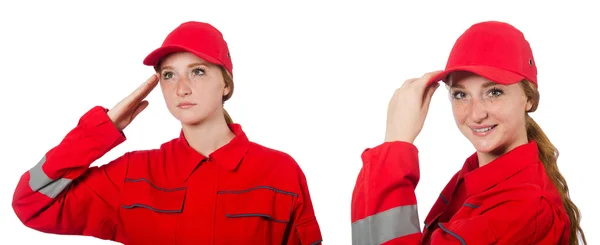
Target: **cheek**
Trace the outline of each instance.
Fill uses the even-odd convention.
[[[193,91],[194,97],[197,99],[209,104],[220,103],[222,99],[222,91],[223,93],[222,87],[219,87],[218,84],[212,83],[198,83],[197,86],[194,86]]]
[[[505,124],[510,127],[517,126],[525,122],[523,116],[524,114],[523,105],[518,104],[514,103],[493,103],[489,108],[489,113],[498,121]]]
[[[513,111],[513,113],[505,113],[504,116],[506,122],[510,125],[512,131],[513,130],[517,130],[525,127],[525,119],[524,112],[518,111]]]
[[[172,87],[173,86],[166,85],[163,83],[161,83],[160,86],[163,97],[168,106],[169,105],[172,103],[173,103],[173,98],[175,97],[175,93]]]
[[[454,118],[456,122],[456,123],[460,124],[464,123],[466,119],[468,116],[469,111],[468,106],[466,103],[454,102],[452,104],[452,110]]]

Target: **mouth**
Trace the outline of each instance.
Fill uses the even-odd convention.
[[[187,102],[183,102],[176,105],[178,106],[176,107],[184,109],[192,107],[196,105],[197,104]]]
[[[488,126],[482,127],[470,127],[473,132],[477,135],[482,136],[488,135],[490,133],[496,128],[497,124],[495,125]]]

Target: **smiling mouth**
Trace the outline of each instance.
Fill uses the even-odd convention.
[[[479,133],[485,133],[491,130],[497,126],[498,125],[494,125],[489,127],[483,128],[471,128],[474,132]]]

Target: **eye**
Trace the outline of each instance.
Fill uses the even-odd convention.
[[[489,96],[494,97],[498,97],[503,94],[503,91],[499,89],[495,88],[492,88],[492,89],[488,91]]]
[[[162,75],[163,79],[169,79],[173,77],[173,72],[168,71],[164,71]]]
[[[197,76],[205,75],[203,74],[205,73],[204,69],[198,68],[196,68],[192,70],[192,75]]]
[[[459,100],[457,99],[462,99],[467,95],[464,92],[460,91],[456,91],[452,93],[452,96],[453,98]]]

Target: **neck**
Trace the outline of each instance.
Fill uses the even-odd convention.
[[[209,156],[213,152],[230,142],[236,135],[229,129],[223,117],[222,120],[205,121],[196,125],[182,125],[183,132],[186,139],[191,148],[192,148],[204,156]]]
[[[493,161],[499,157],[511,151],[519,146],[529,143],[526,137],[525,138],[514,142],[513,144],[499,147],[495,150],[490,152],[477,152],[479,167],[482,167]]]
[[[479,152],[477,152],[479,167],[482,167],[486,165],[494,160],[499,157],[499,155],[491,153]]]

